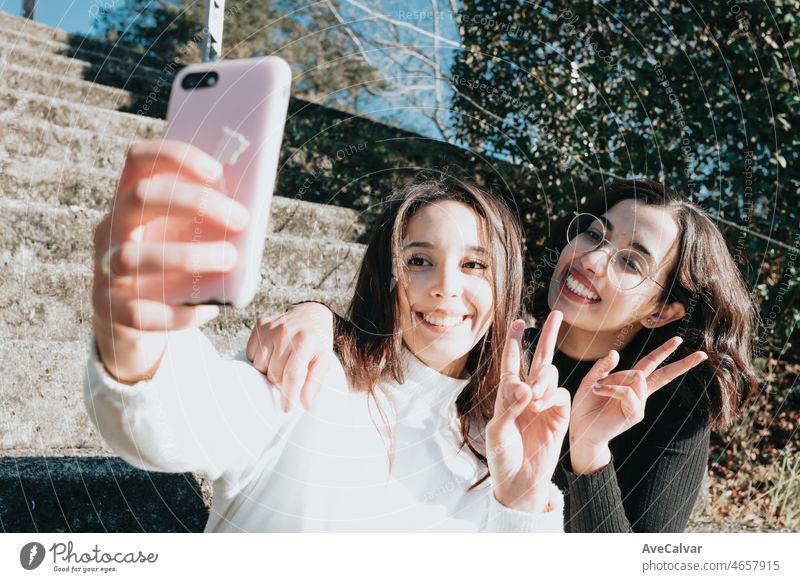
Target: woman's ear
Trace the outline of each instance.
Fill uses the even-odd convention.
[[[664,326],[672,322],[683,318],[686,312],[684,305],[677,301],[671,303],[665,304],[656,311],[652,312],[640,322],[644,327],[652,329]]]

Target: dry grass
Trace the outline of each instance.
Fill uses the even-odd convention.
[[[729,429],[712,436],[710,483],[711,513],[722,518],[733,519],[750,528],[800,530],[800,416],[797,380],[800,367],[774,361],[762,362],[762,376],[764,380],[761,393],[750,405],[746,413]]]

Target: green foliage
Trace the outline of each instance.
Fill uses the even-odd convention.
[[[800,250],[798,188],[800,184],[798,82],[793,65],[800,57],[800,2],[793,0],[762,2],[711,1],[699,4],[662,0],[647,5],[632,1],[598,1],[540,2],[464,0],[460,24],[465,48],[453,66],[455,123],[459,137],[476,150],[506,156],[524,167],[537,189],[525,195],[545,198],[554,214],[565,211],[611,176],[645,176],[660,179],[695,199],[714,214]],[[790,342],[791,333],[800,319],[797,254],[737,229],[720,224],[735,258],[760,301],[765,325],[758,337],[763,353],[800,353]],[[550,217],[542,204],[520,202],[531,211],[530,231],[543,232]]]
[[[510,184],[520,184],[526,178],[519,168],[506,163],[486,159],[466,150],[379,123],[293,98],[290,104],[285,133],[277,191],[282,196],[354,208],[364,211],[363,219],[368,222],[382,209],[377,206],[394,188],[401,186],[422,171],[445,172],[474,180],[505,194],[509,200],[514,200]]]
[[[357,53],[350,40],[326,5],[309,1],[269,0],[245,1],[229,1],[226,5],[222,49],[224,58],[231,59],[272,54],[280,56],[292,65],[294,72],[294,95],[349,109],[356,109],[362,93],[361,84],[377,74]],[[94,26],[99,35],[114,43],[145,52],[157,62],[183,65],[199,61],[206,2],[199,0],[127,0],[99,13]]]

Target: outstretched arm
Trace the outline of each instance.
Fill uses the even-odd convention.
[[[272,400],[274,390],[264,390],[264,378],[244,362],[224,362],[197,327],[213,318],[220,310],[215,306],[189,306],[195,276],[223,274],[236,266],[237,252],[228,237],[243,230],[248,222],[248,210],[218,190],[223,168],[216,160],[189,144],[175,141],[151,141],[134,144],[129,150],[110,212],[98,224],[94,238],[94,274],[92,294],[94,336],[85,387],[87,410],[103,436],[121,456],[138,467],[164,471],[201,470],[213,478],[242,469],[274,440],[282,421]],[[195,241],[197,215],[203,216],[203,238]]]
[[[160,365],[153,378],[131,385],[119,382],[109,375],[96,353],[91,355],[85,383],[85,402],[90,417],[112,449],[129,463],[142,469],[169,472],[199,471],[214,480],[223,477],[232,485],[241,481],[251,467],[280,453],[288,429],[300,412],[287,414],[281,409],[279,395],[245,359],[243,352],[234,360],[223,360],[205,335],[195,328],[171,333]]]

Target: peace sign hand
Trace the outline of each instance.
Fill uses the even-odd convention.
[[[552,363],[558,331],[563,317],[560,311],[552,311],[544,326],[525,382],[520,376],[522,346],[521,342],[525,327],[524,321],[518,320],[511,325],[503,351],[500,383],[497,393],[494,416],[486,428],[488,462],[494,485],[494,495],[501,504],[514,509],[536,513],[545,511],[549,500],[550,483],[560,455],[562,443],[569,425],[570,399],[568,391],[558,387],[558,372]]]
[[[614,438],[640,422],[644,417],[647,399],[658,390],[707,359],[707,355],[702,351],[695,352],[680,360],[657,369],[659,365],[681,345],[682,338],[673,337],[641,360],[630,370],[610,373],[619,363],[619,354],[613,350],[605,357],[597,361],[583,380],[574,398],[570,423],[570,454],[574,473],[594,472],[608,463],[610,459],[608,444]]]

